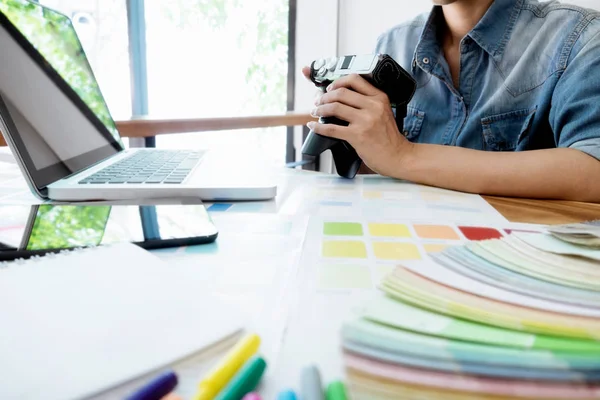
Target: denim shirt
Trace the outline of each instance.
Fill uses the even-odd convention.
[[[414,77],[417,83],[417,89],[408,107],[408,112],[404,122],[404,135],[413,142],[452,145],[488,151],[517,151],[563,147],[576,148],[600,160],[600,13],[578,7],[556,2],[542,3],[535,0],[495,0],[482,19],[460,42],[460,67],[459,88],[455,87],[438,38],[439,27],[444,23],[441,6],[434,6],[432,12],[386,31],[378,40],[376,52],[390,55]]]

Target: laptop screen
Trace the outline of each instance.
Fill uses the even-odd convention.
[[[4,123],[2,130],[6,130],[28,173],[39,190],[49,184],[88,167],[123,150],[119,135],[80,42],[69,18],[55,11],[25,0],[0,0],[0,48],[4,54],[0,71],[0,116]]]

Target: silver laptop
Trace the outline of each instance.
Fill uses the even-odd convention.
[[[241,162],[206,151],[193,150],[125,149],[70,19],[62,14],[26,0],[0,0],[0,124],[0,128],[33,192],[41,198],[66,201],[147,199],[152,198],[193,197],[205,200],[261,200],[274,198],[277,186],[264,168],[253,162]]]

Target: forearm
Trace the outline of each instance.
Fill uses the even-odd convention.
[[[409,144],[410,148],[400,160],[392,173],[394,177],[419,183],[472,193],[517,197],[573,200],[593,202],[600,202],[600,161],[578,150],[564,148],[519,152],[487,152],[457,147],[423,144]]]

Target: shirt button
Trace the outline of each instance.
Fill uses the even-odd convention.
[[[430,61],[429,58],[425,57],[426,58],[423,58],[422,62],[427,65],[427,63],[428,65]]]

